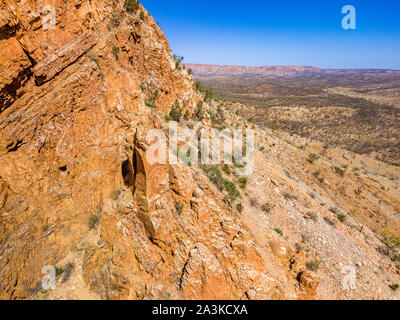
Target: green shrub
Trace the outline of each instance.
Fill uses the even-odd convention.
[[[384,240],[387,245],[394,247],[400,247],[400,237],[395,236],[395,235],[390,232],[386,230],[382,234]]]
[[[345,173],[345,170],[341,169],[341,168],[336,166],[334,169],[336,173],[337,174],[342,177],[344,177]]]
[[[175,207],[178,213],[178,214],[182,214],[184,206],[185,205],[181,202],[179,201],[175,203]]]
[[[241,177],[239,180],[239,186],[241,189],[245,189],[247,185],[248,181],[249,180],[245,177]]]
[[[275,228],[274,231],[280,235],[282,238],[283,234],[283,231],[281,229],[277,228]]]
[[[225,190],[228,194],[228,199],[232,201],[236,200],[240,195],[240,193],[237,189],[235,184],[232,182],[223,178],[222,173],[217,166],[208,166],[202,165],[201,167],[212,183],[221,191]]]
[[[158,90],[154,90],[152,95],[146,102],[146,106],[152,108],[152,109],[156,109],[157,108],[156,101],[157,99],[159,94]]]
[[[133,13],[135,14],[139,8],[139,1],[137,0],[126,0],[125,3],[125,7],[127,12],[131,14]]]
[[[182,116],[182,110],[180,106],[180,104],[178,100],[176,100],[173,105],[172,104],[171,110],[169,114],[172,119],[177,122],[179,122]]]
[[[121,14],[116,12],[112,12],[110,16],[109,23],[108,22],[107,27],[108,31],[110,31],[115,28],[119,26],[121,24],[122,20],[122,16]]]
[[[320,261],[316,259],[314,259],[312,260],[307,262],[306,265],[307,269],[311,271],[315,271],[314,272],[318,271],[318,270],[320,266]]]
[[[318,216],[313,212],[307,212],[306,215],[311,219],[314,221],[317,221],[318,220]]]
[[[398,254],[394,255],[394,257],[392,259],[393,262],[400,262],[400,255]]]
[[[140,19],[143,21],[145,18],[144,12],[142,10],[140,13]]]
[[[117,61],[119,58],[119,56],[120,48],[116,46],[113,46],[113,47],[112,51],[115,58]]]
[[[253,207],[258,207],[259,205],[258,200],[255,198],[251,198],[250,201],[250,205]]]
[[[63,270],[65,269],[61,267],[57,267],[55,268],[56,276],[57,277],[58,277],[62,274],[63,274],[65,270]]]
[[[360,186],[359,188],[354,191],[354,193],[358,196],[360,196],[361,195],[363,190],[362,189]]]
[[[236,205],[237,210],[241,213],[242,212],[244,208],[242,204],[240,203]]]
[[[285,199],[288,200],[297,200],[297,197],[296,196],[285,191],[282,194]]]
[[[270,204],[268,203],[264,203],[261,208],[261,210],[268,213],[270,212],[272,208]]]
[[[394,291],[397,291],[399,288],[400,287],[399,284],[393,284],[391,285],[388,286]]]
[[[240,196],[240,192],[236,189],[236,185],[232,182],[224,179],[223,184],[223,189],[228,193],[229,199],[234,200],[235,200]]]
[[[176,67],[176,69],[181,70],[181,63],[183,62],[184,58],[185,57],[181,56],[174,54],[173,56],[175,61]]]
[[[204,87],[202,86],[200,81],[197,80],[195,83],[195,89],[200,92],[203,93],[205,98],[204,99],[205,101],[209,101],[213,100],[214,96],[214,95],[211,89],[206,87]]]
[[[334,221],[333,221],[327,217],[324,217],[324,221],[329,225],[333,227],[336,225]]]
[[[188,121],[190,117],[190,114],[188,110],[187,109],[184,115],[184,120]]]
[[[337,217],[340,222],[344,223],[345,222],[347,218],[346,215],[342,214],[339,214]]]
[[[200,100],[197,104],[195,111],[195,113],[198,119],[200,120],[204,117],[205,113],[204,109],[203,111],[203,106],[204,104],[202,100]]]
[[[320,174],[321,174],[321,170],[320,169],[316,171],[313,173],[313,175],[315,178],[319,178]]]
[[[89,220],[89,229],[92,230],[97,228],[99,224],[101,219],[100,215],[96,214],[95,214],[91,216]]]
[[[309,154],[307,161],[312,164],[315,161],[319,159],[319,156],[315,154]]]
[[[224,172],[229,175],[232,173],[230,168],[228,164],[224,164],[223,169]]]

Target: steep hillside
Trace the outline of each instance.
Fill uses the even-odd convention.
[[[242,203],[244,208],[242,215],[243,220],[257,237],[267,242],[273,233],[277,233],[292,246],[306,254],[307,268],[316,271],[320,281],[316,298],[321,299],[399,299],[398,286],[400,282],[400,168],[383,163],[347,150],[327,146],[321,142],[273,128],[255,124],[248,116],[253,111],[250,107],[236,103],[224,102],[220,104],[215,104],[212,110],[215,125],[234,128],[254,128],[256,138],[255,173],[249,176],[243,195]],[[348,291],[343,283],[350,275],[354,275],[354,288]],[[226,177],[232,177],[228,170]]]
[[[236,209],[224,200],[224,195],[196,168],[184,165],[152,165],[146,161],[145,153],[152,141],[146,134],[151,128],[166,128],[165,118],[175,100],[190,116],[203,95],[194,90],[192,78],[173,58],[168,43],[160,29],[144,8],[135,1],[96,0],[52,1],[56,15],[54,28],[41,25],[48,14],[39,1],[24,2],[8,0],[0,5],[0,240],[0,299],[215,299],[307,299],[315,297],[318,281],[313,272],[306,270],[304,253],[291,247],[275,233],[259,240]],[[44,266],[54,266],[58,283],[54,290],[42,288]],[[209,127],[209,121],[206,117],[195,126]],[[210,107],[204,103],[205,112]]]

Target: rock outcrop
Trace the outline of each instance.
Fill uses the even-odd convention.
[[[147,138],[148,129],[164,128],[165,113],[177,99],[191,115],[202,95],[194,90],[191,76],[176,63],[162,31],[141,4],[136,12],[126,12],[125,1],[98,0],[50,1],[56,14],[54,27],[42,27],[43,19],[47,20],[51,7],[44,8],[41,1],[23,1],[5,0],[0,7],[0,299],[44,298],[161,299],[280,299],[313,298],[318,282],[314,275],[307,273],[295,250],[283,257],[257,240],[236,211],[229,207],[220,191],[194,169],[186,165],[154,165],[146,161],[145,153],[151,142]],[[53,291],[42,288],[42,268],[49,265],[56,267],[57,285]]]

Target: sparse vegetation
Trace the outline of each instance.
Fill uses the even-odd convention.
[[[317,221],[318,220],[318,216],[313,212],[309,211],[311,212],[307,212],[306,215],[308,217],[314,221]]]
[[[128,13],[132,14],[136,14],[136,13],[139,8],[139,1],[137,0],[125,0],[125,8]]]
[[[336,174],[340,176],[340,177],[344,177],[345,173],[345,172],[346,171],[341,168],[337,166],[335,166],[334,169]]]
[[[241,177],[239,180],[239,186],[241,189],[245,189],[247,185],[248,181],[249,180],[245,177]]]
[[[121,190],[119,189],[117,189],[111,192],[111,199],[115,201],[118,200],[121,193]]]
[[[274,231],[282,237],[283,237],[283,231],[279,228],[275,228]]]
[[[338,212],[337,208],[332,207],[331,206],[328,210],[333,213],[335,214],[339,213]]]
[[[181,63],[183,62],[184,58],[185,57],[181,56],[174,54],[173,57],[174,57],[176,69],[181,70],[182,68]]]
[[[268,213],[272,210],[272,206],[268,203],[264,203],[261,208],[261,210],[267,213]]]
[[[384,240],[387,245],[393,247],[400,247],[400,237],[398,237],[393,234],[389,231],[385,230],[382,234]]]
[[[112,12],[110,16],[109,21],[107,25],[108,32],[115,28],[119,26],[121,24],[122,20],[122,16],[120,13],[116,12]]]
[[[146,106],[152,108],[152,109],[156,109],[157,108],[156,101],[158,97],[159,93],[159,91],[158,90],[154,90],[151,96],[146,102]]]
[[[399,289],[400,285],[398,284],[392,284],[388,286],[394,291],[397,291]]]
[[[175,203],[175,208],[178,214],[182,214],[184,208],[184,204],[181,202],[179,201]]]
[[[308,261],[306,264],[307,269],[314,272],[318,271],[320,267],[320,261],[318,259],[315,259]]]
[[[241,213],[242,212],[244,208],[242,204],[240,203],[236,205],[237,210]]]
[[[51,229],[50,225],[45,225],[42,227],[42,231],[43,235],[48,235],[48,232],[49,234]]]
[[[62,283],[64,283],[68,282],[73,271],[75,267],[74,263],[73,262],[69,262],[64,269],[64,276],[62,280]]]
[[[399,75],[361,75],[319,75],[313,76],[296,77],[292,79],[260,79],[256,77],[239,77],[235,76],[218,79],[202,80],[203,85],[212,85],[216,97],[227,101],[236,102],[257,108],[255,113],[247,114],[242,116],[252,117],[255,123],[275,130],[279,129],[302,137],[306,137],[324,142],[324,155],[328,149],[336,146],[361,154],[378,153],[378,158],[388,163],[400,164],[400,154],[397,142],[399,138],[399,105],[398,101],[399,79]],[[377,90],[379,78],[379,97],[371,98],[369,93]],[[397,102],[397,108],[392,107],[386,99]],[[309,116],[299,116],[304,110]],[[343,118],[344,113],[351,115]],[[344,111],[336,112],[339,108]],[[380,125],[385,123],[384,127]]]
[[[223,167],[223,169],[222,169],[227,175],[231,175],[232,172],[228,164],[224,164]]]
[[[118,46],[113,46],[112,51],[113,54],[116,60],[120,59],[119,58],[119,56],[120,48]]]
[[[325,222],[329,225],[333,227],[336,226],[335,222],[333,221],[328,217],[325,217],[323,218]]]
[[[169,115],[173,121],[179,122],[182,116],[182,110],[180,104],[180,103],[177,99],[172,106]]]
[[[55,268],[56,276],[57,277],[58,277],[64,273],[65,272],[64,268],[58,266]]]
[[[294,195],[285,191],[282,194],[285,199],[289,201],[290,200],[297,200],[297,197]]]
[[[89,219],[89,229],[92,230],[97,228],[100,222],[101,218],[99,214],[93,214]]]
[[[339,214],[337,217],[339,221],[343,223],[347,220],[347,216],[343,214]]]
[[[231,202],[235,200],[240,196],[240,192],[237,190],[236,185],[232,182],[228,180],[223,178],[222,173],[217,166],[210,166],[202,165],[201,167],[202,169],[206,174],[210,180],[212,182],[216,185],[218,189],[222,191],[226,191],[228,194],[228,198]]]
[[[200,92],[204,94],[204,100],[206,101],[210,101],[214,98],[214,94],[212,90],[206,87],[203,87],[200,81],[197,80],[195,83],[195,89]]]
[[[190,114],[188,110],[187,109],[184,115],[184,120],[187,121],[190,119]]]
[[[203,106],[204,104],[202,100],[200,100],[197,104],[196,108],[195,113],[198,119],[198,120],[202,120],[203,116],[204,118],[205,112],[203,109]]]
[[[313,173],[313,176],[318,179],[321,173],[321,170],[319,169]]]
[[[253,207],[258,207],[259,205],[258,200],[255,198],[251,198],[250,201],[250,205]]]
[[[320,158],[319,157],[319,156],[315,154],[309,154],[308,158],[307,159],[308,162],[312,164],[313,163]]]

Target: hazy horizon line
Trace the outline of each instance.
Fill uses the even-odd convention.
[[[308,65],[301,65],[297,64],[289,65],[259,65],[255,66],[243,65],[237,65],[231,64],[223,65],[219,64],[199,63],[188,62],[184,62],[181,64],[188,65],[210,66],[225,67],[238,67],[253,68],[274,67],[302,67],[318,69],[325,70],[375,70],[392,71],[396,71],[396,72],[400,71],[400,69],[382,68],[371,67],[365,68],[367,67],[359,68],[356,67],[352,68],[327,68]]]

